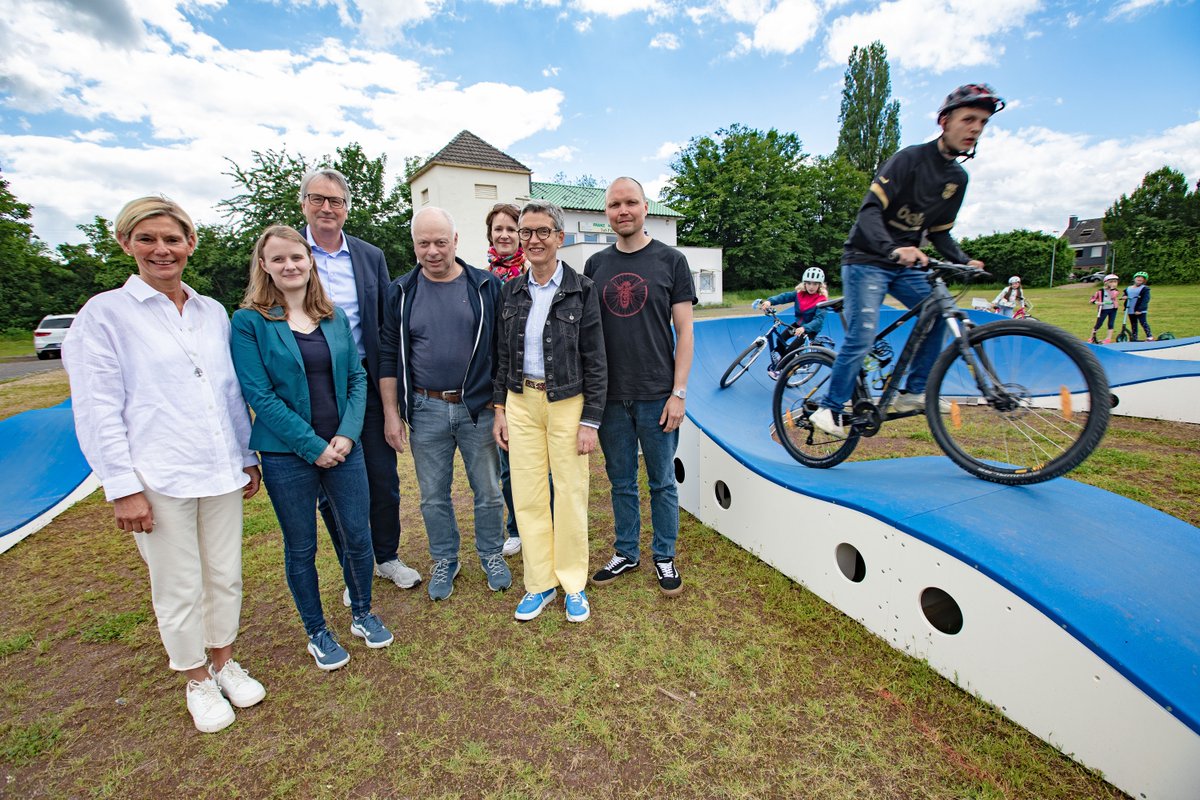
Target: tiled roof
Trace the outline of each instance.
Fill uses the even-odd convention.
[[[1074,227],[1069,227],[1063,234],[1071,245],[1103,244],[1107,241],[1103,228],[1103,218],[1094,218],[1092,219],[1079,219]]]
[[[605,189],[537,182],[531,182],[531,198],[541,199],[569,210],[605,212]],[[682,214],[654,200],[649,200],[649,215],[662,217],[683,218]]]
[[[463,130],[450,142],[431,158],[410,178],[410,182],[436,164],[471,167],[492,170],[530,174],[530,169],[469,131]]]

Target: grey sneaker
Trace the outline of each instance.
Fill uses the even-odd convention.
[[[809,416],[809,421],[819,430],[836,439],[845,439],[846,435],[842,423],[841,414],[824,407],[822,407]]]
[[[343,590],[342,601],[343,605],[347,608],[351,608],[351,600],[348,587]]]
[[[428,586],[428,592],[430,599],[435,601],[447,599],[453,593],[453,582],[460,570],[460,562],[456,559],[444,559],[433,562],[430,579]]]
[[[418,571],[408,566],[400,559],[396,558],[375,566],[375,575],[393,581],[399,588],[408,589],[417,586],[422,579]]]
[[[505,558],[521,553],[522,544],[519,536],[507,537],[503,545],[502,554]]]
[[[511,572],[505,561],[502,552],[486,557],[480,556],[481,567],[487,576],[488,587],[492,591],[502,591],[510,588],[512,581]]]
[[[892,413],[902,413],[916,411],[925,411],[926,398],[924,393],[917,394],[913,393],[898,393],[889,408]],[[951,411],[949,402],[943,399],[939,399],[939,412],[945,414]]]

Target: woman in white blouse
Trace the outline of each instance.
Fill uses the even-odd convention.
[[[120,288],[96,295],[81,309],[63,345],[63,361],[69,375],[77,435],[83,452],[112,503],[117,527],[132,534],[149,571],[152,601],[170,667],[187,675],[187,706],[199,731],[215,733],[235,721],[231,704],[242,708],[262,701],[266,690],[231,658],[239,626],[242,591],[241,562],[242,500],[255,495],[260,483],[258,460],[248,448],[250,421],[229,354],[230,323],[223,306],[182,283],[182,274],[197,242],[194,224],[181,207],[163,197],[142,197],[127,204],[116,218],[115,233],[122,248],[135,259],[138,271]]]

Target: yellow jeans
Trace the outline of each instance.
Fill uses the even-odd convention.
[[[582,395],[550,403],[544,392],[525,386],[523,393],[509,392],[506,407],[509,441],[509,457],[514,506],[521,537],[525,590],[536,594],[560,585],[565,593],[581,592],[586,586],[588,566],[588,503],[590,474],[587,455],[578,455],[577,437],[583,406]],[[551,508],[548,471],[554,482],[554,502]]]

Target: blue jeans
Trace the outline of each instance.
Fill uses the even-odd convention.
[[[655,558],[674,558],[679,525],[679,511],[674,459],[678,443],[678,429],[666,434],[659,423],[667,398],[650,401],[618,401],[610,398],[606,404],[599,437],[611,490],[615,529],[615,549],[618,554],[639,562],[641,518],[638,488],[638,446],[640,442],[648,476],[653,534],[652,553]]]
[[[821,406],[840,412],[850,398],[865,355],[870,351],[880,327],[880,312],[885,296],[890,293],[908,308],[914,307],[932,292],[925,271],[917,269],[891,269],[868,265],[842,265],[844,301],[845,334],[834,363],[826,395],[819,401]],[[939,318],[930,334],[918,350],[910,364],[905,391],[918,394],[924,391],[928,375],[943,345],[945,322]]]
[[[474,424],[463,403],[450,403],[414,393],[411,415],[410,443],[420,494],[420,506],[429,542],[430,554],[433,560],[458,559],[460,535],[451,499],[455,448],[461,453],[474,499],[475,549],[481,558],[500,553],[503,545],[503,499],[500,486],[498,449],[492,436],[494,413],[491,409],[483,409]]]
[[[396,559],[401,532],[399,479],[397,469],[397,453],[384,438],[384,417],[382,403],[373,381],[367,378],[367,398],[362,432],[359,441],[365,463],[369,497],[370,528],[375,562],[380,563]],[[337,532],[336,520],[323,494],[318,500],[318,506],[340,561],[342,557],[341,537]]]
[[[315,504],[319,492],[323,492],[337,523],[330,536],[338,535],[344,581],[350,592],[352,614],[357,617],[370,611],[374,563],[367,510],[368,490],[362,447],[356,445],[342,464],[326,469],[318,467],[293,454],[261,452],[263,479],[282,530],[287,581],[307,634],[311,637],[326,627],[320,597],[315,560],[317,545]]]

